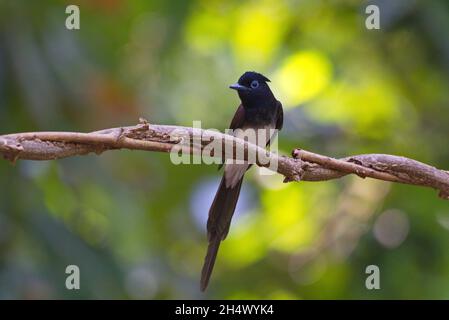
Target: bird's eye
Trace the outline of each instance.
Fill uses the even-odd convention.
[[[259,82],[257,80],[253,80],[250,85],[251,87],[251,88],[255,89],[259,87]]]

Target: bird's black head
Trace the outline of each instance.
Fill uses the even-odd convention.
[[[265,103],[271,102],[275,98],[267,83],[271,81],[261,74],[256,72],[245,72],[239,79],[237,83],[230,86],[231,89],[237,90],[240,98],[244,107],[250,108],[260,106]]]

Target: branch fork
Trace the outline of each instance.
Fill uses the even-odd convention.
[[[159,152],[169,152],[178,144],[183,144],[186,134],[188,138],[197,135],[220,139],[226,144],[230,143],[237,148],[242,148],[246,152],[265,152],[271,161],[277,161],[277,172],[285,177],[284,182],[299,181],[325,181],[333,179],[337,179],[349,174],[355,174],[363,179],[367,177],[391,182],[415,185],[434,188],[439,191],[439,195],[442,199],[449,200],[449,172],[409,158],[384,154],[370,154],[358,155],[337,159],[300,149],[293,150],[292,157],[280,156],[255,145],[229,135],[209,130],[187,127],[151,124],[146,120],[141,118],[136,126],[121,127],[102,130],[89,133],[67,132],[37,132],[0,135],[0,154],[7,160],[13,163],[20,159],[25,160],[52,160],[92,153],[100,154],[104,151],[122,149],[141,150]],[[192,154],[202,151],[206,145],[202,143],[193,145],[187,145],[182,149]],[[256,165],[263,167],[269,166],[257,160]],[[223,158],[230,157],[223,153]]]

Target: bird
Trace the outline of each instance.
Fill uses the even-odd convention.
[[[283,110],[281,102],[276,99],[268,84],[270,80],[262,74],[252,71],[246,71],[238,80],[238,82],[229,86],[231,89],[236,90],[241,102],[234,115],[229,128],[233,130],[234,136],[241,137],[243,131],[250,130],[264,130],[269,136],[265,139],[258,139],[257,144],[262,147],[266,147],[277,132],[282,129],[283,123]],[[208,285],[216,259],[220,244],[227,236],[239,196],[244,175],[251,165],[247,162],[239,163],[232,163],[224,162],[224,173],[208,214],[207,227],[208,248],[201,273],[200,289],[204,292]],[[274,132],[273,136],[270,132]]]

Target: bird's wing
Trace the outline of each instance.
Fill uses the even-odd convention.
[[[234,129],[242,128],[244,124],[245,118],[245,110],[242,104],[240,104],[236,111],[229,127],[229,129],[236,130]],[[219,165],[218,170],[219,170],[223,167],[223,163]]]
[[[232,129],[242,128],[245,120],[245,110],[242,104],[240,104],[240,105],[235,113],[230,125],[229,128]]]
[[[279,131],[282,129],[283,125],[283,110],[282,105],[280,101],[277,101],[277,106],[276,104],[277,112],[276,118],[275,129],[277,129]],[[269,146],[271,141],[276,135],[275,133],[268,141],[266,146],[268,147]]]
[[[276,127],[274,127],[278,130],[281,130],[283,126],[283,110],[282,105],[280,101],[277,101],[277,116]]]

